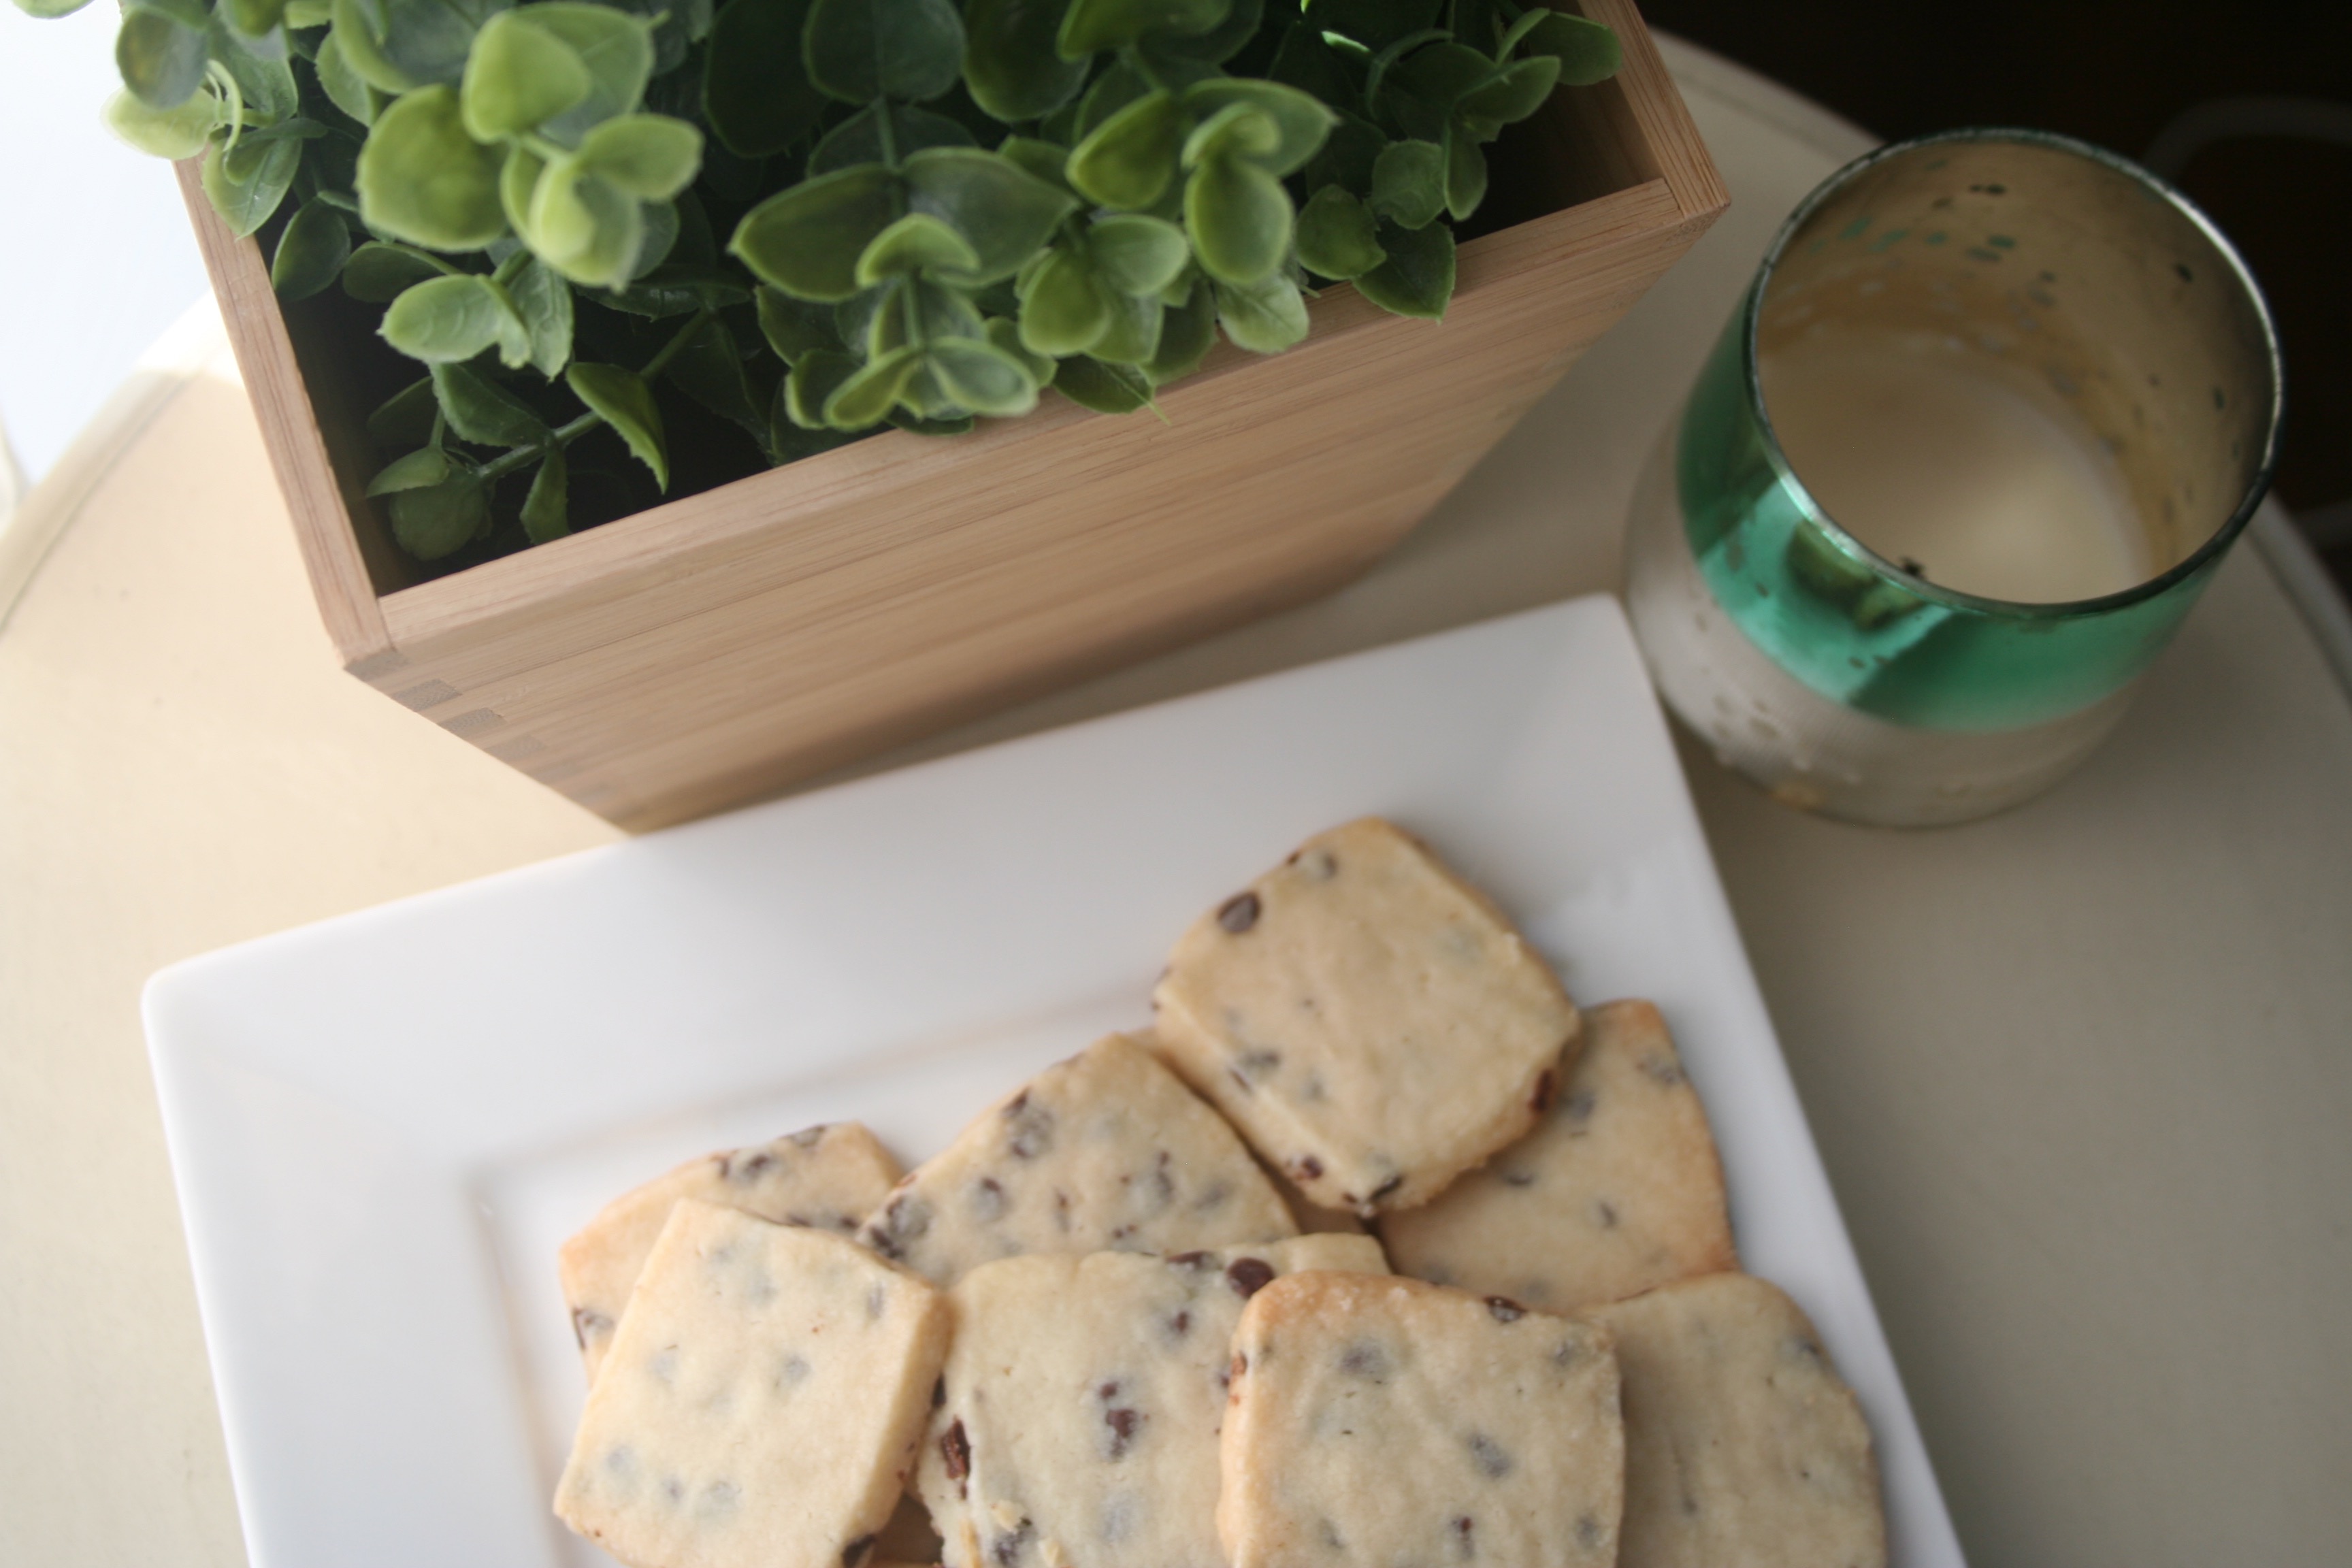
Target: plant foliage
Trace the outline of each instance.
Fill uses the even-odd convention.
[[[1031,411],[1046,387],[1093,411],[1129,414],[1200,365],[1220,332],[1245,351],[1276,353],[1306,337],[1313,279],[1347,280],[1391,312],[1442,318],[1454,286],[1454,235],[1487,190],[1486,146],[1556,89],[1612,75],[1619,45],[1606,27],[1522,0],[130,0],[117,42],[123,87],[105,113],[123,139],[161,157],[197,158],[212,205],[241,237],[275,223],[272,282],[290,300],[332,288],[383,309],[379,331],[420,374],[369,421],[389,460],[373,480],[402,546],[422,560],[477,556],[562,536],[583,478],[567,448],[604,431],[664,489],[672,466],[659,387],[745,437],[778,465],[889,426],[941,436]],[[16,0],[34,15],[65,15],[78,0]]]

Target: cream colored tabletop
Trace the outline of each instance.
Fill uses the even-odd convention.
[[[1979,1567],[2352,1563],[2352,708],[2273,567],[2242,548],[2152,675],[2121,731],[2080,775],[2031,806],[1983,825],[1908,836],[1841,826],[1790,814],[1685,753],[1709,834],[1964,1542]],[[232,366],[198,334],[199,374],[151,374],[31,503],[64,527],[0,635],[0,1563],[51,1567],[239,1563],[244,1554],[136,1005],[143,977],[166,962],[265,932],[605,841],[612,828],[338,671]],[[1781,215],[1865,138],[1742,71],[1679,47],[1668,54],[1735,196],[1733,211],[1390,561],[1336,597],[943,737],[904,755],[944,751],[1612,584],[1631,478]]]

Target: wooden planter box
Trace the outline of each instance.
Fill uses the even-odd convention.
[[[619,825],[642,829],[725,808],[935,729],[1335,588],[1391,548],[1709,225],[1728,198],[1636,12],[1626,0],[1583,0],[1580,10],[1621,33],[1624,68],[1611,83],[1562,92],[1495,148],[1496,188],[1480,220],[1505,224],[1462,245],[1456,298],[1442,325],[1391,317],[1343,286],[1314,302],[1309,341],[1272,359],[1221,347],[1200,374],[1162,395],[1165,416],[1098,416],[1051,397],[1036,415],[944,440],[891,432],[433,581],[422,580],[362,490],[376,461],[329,346],[278,308],[257,245],[232,238],[186,179],[196,230],[328,628],[348,670],[381,691]]]

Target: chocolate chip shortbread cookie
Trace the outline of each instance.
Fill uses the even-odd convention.
[[[1231,1568],[1416,1568],[1481,1562],[1497,1568],[1608,1568],[1614,1563],[1624,1471],[1617,1370],[1607,1329],[1410,1279],[1304,1272],[1273,1283],[1252,1299],[1234,1334],[1231,1404],[1221,1442],[1220,1536]]]
[[[1364,1214],[1412,1207],[1525,1132],[1549,1103],[1563,1058],[1575,1052],[1579,1016],[1550,970],[1486,899],[1449,872],[1427,848],[1389,823],[1367,818],[1315,837],[1283,864],[1196,922],[1179,942],[1155,994],[1160,1046],[1167,1058],[1317,1205]]]
[[[977,1118],[947,1150],[907,1175],[861,1232],[866,1244],[944,1286],[983,1261],[1030,1253],[1083,1254],[1104,1250],[1163,1252],[1292,1236],[1297,1232],[1282,1201],[1230,1127],[1136,1041],[1115,1034],[1043,1073]]]
[[[1230,1338],[1249,1297],[1276,1278],[1305,1268],[1385,1271],[1378,1243],[1362,1237],[1319,1236],[1164,1258],[1137,1254],[1021,1258],[981,1265],[950,1290],[957,1329],[917,1480],[945,1544],[948,1568],[1069,1568],[1073,1564],[1199,1568],[1223,1561],[1213,1521],[1219,1489],[1218,1430],[1225,1414]]]
[[[814,1126],[761,1145],[715,1153],[689,1162],[613,1201],[560,1249],[562,1286],[591,1383],[640,1271],[675,1203],[688,1198],[735,1208],[767,1220],[852,1234],[901,1175],[898,1164],[868,1130],[854,1121]]]
[[[1584,1046],[1552,1108],[1534,1131],[1461,1178],[1428,1205],[1384,1217],[1380,1231],[1397,1271],[1482,1293],[1498,1293],[1547,1310],[1562,1312],[1627,1297],[1675,1280],[1738,1267],[1727,1215],[1722,1171],[1705,1113],[1656,1008],[1645,1002],[1627,1000],[1585,1010]]]
[[[1626,1440],[1626,1497],[1620,1568],[1715,1568],[1735,1561],[1746,1568],[1884,1568],[1888,1549],[1870,1433],[1853,1394],[1837,1375],[1806,1316],[1777,1287],[1744,1274],[1722,1273],[1670,1286],[1592,1312],[1617,1335]]]
[[[555,1500],[559,1516],[635,1568],[863,1568],[909,1473],[951,1327],[946,1300],[921,1279],[829,1231],[776,1226],[735,1210],[688,1200],[677,1204],[641,1274],[588,1399]]]

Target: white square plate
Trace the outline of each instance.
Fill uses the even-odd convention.
[[[149,984],[145,1017],[248,1550],[256,1568],[516,1568],[604,1561],[562,1531],[547,1509],[582,1395],[577,1361],[552,1265],[558,1243],[610,1196],[688,1156],[825,1120],[863,1119],[909,1163],[935,1151],[993,1095],[1110,1028],[1142,1024],[1160,958],[1188,921],[1318,829],[1365,813],[1399,819],[1499,900],[1585,1001],[1643,994],[1661,1005],[1715,1121],[1745,1262],[1799,1300],[1862,1398],[1878,1441],[1897,1564],[1958,1568],[1961,1556],[1622,614],[1596,597],[1358,655],[772,804],[278,935],[172,967]]]

